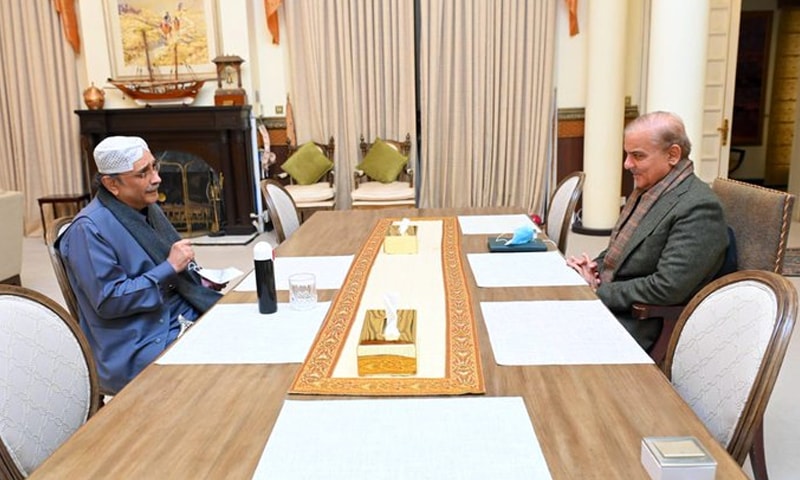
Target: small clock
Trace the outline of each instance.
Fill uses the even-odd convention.
[[[244,61],[241,57],[234,55],[224,55],[215,57],[212,61],[216,65],[218,89],[215,92],[215,106],[225,106],[244,105],[247,103],[246,92],[242,87],[241,74],[241,65]]]

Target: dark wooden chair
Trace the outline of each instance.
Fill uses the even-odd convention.
[[[351,192],[352,208],[382,208],[402,206],[414,207],[416,203],[416,196],[414,182],[414,171],[410,161],[392,181],[386,182],[379,181],[373,178],[366,172],[357,168],[354,172],[353,183],[353,188]],[[407,134],[404,141],[389,139],[382,139],[382,141],[401,155],[408,157],[411,149],[411,136]],[[360,141],[361,160],[365,159],[373,146],[375,142],[368,143],[362,134]]]
[[[284,186],[294,201],[301,218],[301,222],[305,220],[318,210],[333,210],[336,202],[335,169],[331,169],[318,182],[306,185],[300,185],[285,171],[276,176],[286,182]],[[311,143],[326,157],[332,162],[334,161],[335,143],[332,135],[327,144],[312,141]],[[287,139],[287,150],[289,159],[300,148],[305,144],[299,146],[292,144],[290,139]]]

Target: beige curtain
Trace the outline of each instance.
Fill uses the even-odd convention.
[[[500,0],[494,1],[420,0],[421,148],[421,207],[518,206],[540,212],[546,168],[550,156],[554,95],[555,17],[558,0]]]
[[[74,53],[64,37],[59,19],[51,0],[27,0],[23,1],[0,1],[0,17],[2,21],[0,32],[0,129],[0,189],[21,190],[25,197],[25,233],[29,234],[41,231],[37,198],[50,194],[83,192],[82,182],[78,119],[73,111],[81,107]]]
[[[361,134],[370,141],[376,137],[403,139],[408,132],[415,139],[414,1],[405,0],[374,0],[368,1],[342,0],[292,0],[283,3],[286,27],[283,33],[287,50],[290,94],[298,143],[314,140],[324,143],[332,135],[336,143],[335,158],[338,208],[349,207],[353,170],[359,160],[359,141]],[[413,153],[410,162],[416,162]]]

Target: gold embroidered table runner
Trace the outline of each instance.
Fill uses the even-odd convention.
[[[455,217],[412,219],[411,224],[417,227],[418,254],[386,254],[383,250],[384,238],[390,226],[399,219],[383,219],[379,220],[354,260],[342,287],[338,293],[314,342],[290,389],[290,393],[336,395],[450,395],[485,392],[475,323],[461,250],[458,223]],[[367,309],[384,309],[383,295],[390,292],[398,294],[398,309],[415,309],[417,313],[417,374],[410,376],[358,376],[356,348]]]

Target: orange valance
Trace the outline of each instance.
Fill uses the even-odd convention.
[[[264,0],[267,19],[267,25],[272,37],[272,44],[279,45],[279,26],[277,10],[280,5],[282,0]]]
[[[576,36],[579,32],[578,18],[577,16],[578,0],[565,0],[568,7],[569,17],[569,26],[570,36]]]
[[[65,37],[76,53],[80,53],[80,40],[75,9],[74,0],[53,0],[53,4],[60,17]]]

